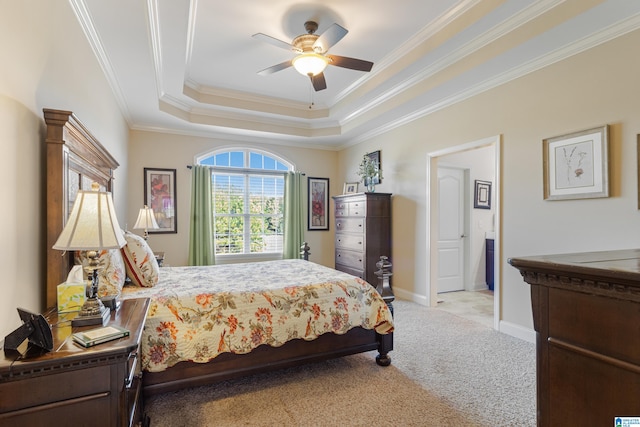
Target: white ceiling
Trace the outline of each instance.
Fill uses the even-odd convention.
[[[262,141],[330,149],[346,147],[636,29],[640,27],[640,1],[620,0],[348,0],[303,1],[277,0],[70,0],[74,9],[132,129],[190,134],[233,140]],[[329,66],[325,72],[328,89],[314,93],[309,79],[291,68],[263,77],[256,72],[292,58],[295,54],[250,37],[259,32],[287,42],[304,32],[304,21],[313,20],[319,23],[318,35],[335,22],[350,31],[329,53],[372,61],[375,65],[370,73]]]

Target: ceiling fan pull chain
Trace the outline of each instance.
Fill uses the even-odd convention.
[[[310,101],[309,109],[313,109],[314,105],[314,92],[312,84],[311,86],[310,84],[309,88],[311,103]]]

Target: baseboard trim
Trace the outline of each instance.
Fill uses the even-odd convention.
[[[536,334],[535,330],[523,327],[523,326],[506,321],[502,320],[499,323],[499,331],[506,334],[532,343],[536,343]]]
[[[393,290],[395,296],[399,299],[410,301],[425,306],[429,306],[429,302],[426,297],[421,295],[398,288]]]
[[[536,331],[511,322],[500,320],[499,323],[499,327],[498,331],[525,341],[536,344]],[[429,303],[426,297],[421,295],[398,288],[393,290],[394,294],[398,299],[410,301],[428,307]]]

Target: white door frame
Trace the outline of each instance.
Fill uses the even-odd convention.
[[[428,257],[427,262],[427,273],[426,296],[429,306],[437,307],[437,280],[438,274],[437,270],[438,260],[437,248],[438,240],[438,208],[437,185],[438,158],[447,155],[485,147],[493,146],[495,154],[495,181],[493,187],[495,198],[495,236],[494,259],[494,329],[499,330],[499,324],[501,316],[501,310],[500,299],[502,279],[501,264],[501,191],[501,134],[465,144],[436,151],[427,154],[427,169],[426,173],[427,183],[426,187],[427,191],[426,199],[427,203],[427,237],[426,235]]]

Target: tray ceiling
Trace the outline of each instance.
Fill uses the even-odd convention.
[[[586,0],[460,0],[341,0],[296,2],[285,0],[248,0],[236,1],[204,0],[138,1],[124,0],[70,0],[75,11],[132,129],[189,134],[233,140],[245,140],[332,149],[349,146],[607,41],[640,27],[640,2],[621,0],[598,1]],[[372,61],[374,65],[370,73],[329,66],[325,71],[327,89],[315,93],[308,78],[291,68],[263,77],[256,72],[292,58],[295,54],[250,37],[259,32],[287,42],[305,32],[304,22],[308,20],[319,22],[318,35],[335,22],[349,30],[348,34],[332,48],[329,53]]]

